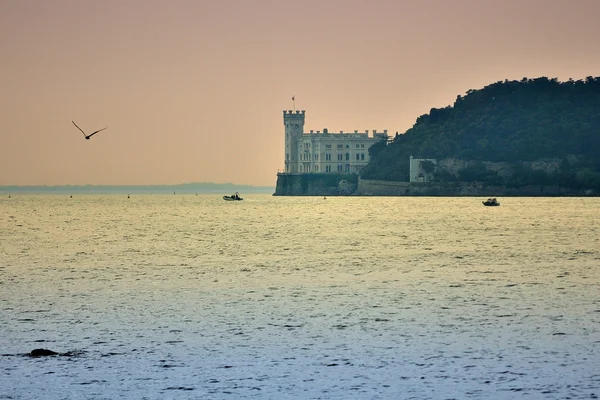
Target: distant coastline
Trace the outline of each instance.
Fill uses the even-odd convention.
[[[260,193],[271,194],[275,192],[275,187],[266,186],[239,185],[231,183],[184,183],[186,184],[166,185],[57,185],[53,186],[39,185],[26,186],[16,185],[10,185],[0,186],[0,193],[7,194],[135,194],[205,194],[218,193],[229,194],[234,192],[245,193]]]

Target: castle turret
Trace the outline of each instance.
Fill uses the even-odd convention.
[[[298,141],[303,135],[305,120],[305,110],[297,110],[294,112],[291,110],[284,110],[283,113],[285,129],[285,172],[298,172],[297,168],[298,162],[297,158],[298,156]]]

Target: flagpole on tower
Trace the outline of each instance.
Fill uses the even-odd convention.
[[[295,97],[293,94],[292,98],[293,104],[293,111],[295,114]]]

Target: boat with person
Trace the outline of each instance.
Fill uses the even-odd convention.
[[[230,196],[223,196],[223,199],[226,201],[239,201],[243,200],[243,198],[239,196],[238,192],[236,192],[236,193]]]
[[[497,200],[496,198],[489,198],[481,203],[485,206],[499,206],[500,204]]]

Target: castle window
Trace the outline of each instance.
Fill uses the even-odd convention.
[[[331,155],[332,154],[328,153],[326,155],[326,161],[331,161]]]
[[[313,161],[318,161],[318,155],[319,154],[315,153],[313,155]]]
[[[342,161],[343,159],[343,154],[339,153],[341,154],[336,155],[339,157],[337,157],[338,161]]]
[[[365,159],[365,155],[363,152],[361,155],[361,160],[364,160]]]
[[[360,154],[357,153],[356,155],[356,159],[357,161],[360,160]]]
[[[342,164],[338,164],[338,169],[337,167],[338,172],[342,172],[343,170],[343,166]]]
[[[326,168],[326,172],[331,172],[331,165],[327,165]]]
[[[346,158],[345,156],[347,162],[348,161],[350,160],[350,154],[348,153],[346,153]]]
[[[358,144],[356,144],[356,148],[359,149],[360,147],[360,145]]]
[[[327,149],[331,149],[332,148],[331,144],[326,144],[325,147]]]
[[[304,143],[304,147],[305,149],[309,149],[310,147],[310,143]]]
[[[337,147],[337,149],[343,149],[343,145],[342,144],[338,144]]]
[[[361,148],[365,148],[365,145],[363,144],[361,144]]]

